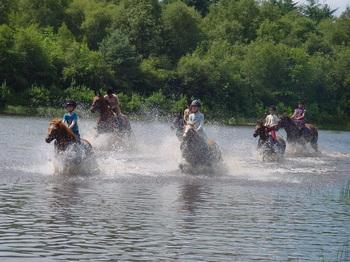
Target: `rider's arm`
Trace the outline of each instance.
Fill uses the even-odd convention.
[[[73,119],[71,123],[68,127],[71,129],[77,124],[77,120],[78,120],[77,114],[74,114],[73,117]]]
[[[64,114],[62,121],[68,128],[68,123],[66,118],[66,114]]]
[[[291,117],[293,119],[294,119],[297,113],[295,109],[294,112]]]
[[[204,121],[204,116],[203,114],[199,122],[198,129],[197,127],[196,131],[199,131],[203,129]]]
[[[303,120],[305,116],[305,110],[304,110],[301,116],[295,119],[299,120]]]
[[[264,125],[266,126],[270,126],[272,121],[271,120],[271,115],[269,115],[265,118],[265,122]]]

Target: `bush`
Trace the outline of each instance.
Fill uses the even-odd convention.
[[[74,100],[78,103],[81,103],[85,105],[89,105],[91,103],[94,96],[94,91],[84,86],[78,86],[76,87],[70,87],[65,90],[64,93],[66,99],[70,99]]]
[[[9,88],[6,84],[6,82],[5,82],[1,84],[0,89],[0,109],[3,109],[8,101],[10,97],[11,93]]]
[[[145,99],[145,104],[147,108],[148,109],[153,110],[157,110],[161,113],[169,112],[170,107],[171,109],[171,104],[163,94],[161,91],[157,91],[159,92],[155,92],[150,96]]]
[[[187,105],[187,97],[185,95],[181,95],[179,99],[174,101],[171,108],[171,112],[174,113],[183,112]]]
[[[32,107],[48,106],[50,101],[50,94],[49,90],[45,89],[44,87],[36,86],[32,86],[32,87],[24,92],[24,94],[27,99],[26,101],[29,102],[29,106]]]
[[[139,94],[133,93],[130,100],[127,105],[126,110],[126,111],[130,112],[139,113],[142,109],[144,101],[142,97]]]

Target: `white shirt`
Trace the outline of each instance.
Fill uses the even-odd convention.
[[[266,117],[265,122],[265,126],[270,127],[272,127],[278,125],[278,123],[280,120],[277,115],[270,114]]]
[[[192,113],[189,115],[189,119],[188,124],[194,125],[195,130],[199,133],[198,134],[206,140],[207,140],[207,136],[204,130],[204,116],[202,113],[198,112],[194,113]]]

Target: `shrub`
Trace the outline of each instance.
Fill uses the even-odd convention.
[[[10,93],[11,94],[9,87],[5,84],[7,83],[5,82],[1,84],[0,89],[0,109],[4,108],[10,97]]]
[[[70,87],[65,90],[64,93],[66,99],[70,99],[74,100],[78,103],[81,103],[85,105],[89,105],[91,103],[94,96],[94,91],[84,86],[78,86],[76,87]]]
[[[32,86],[32,87],[24,92],[25,96],[26,97],[30,107],[48,106],[50,101],[50,94],[49,90],[39,86]]]
[[[183,112],[187,105],[187,97],[185,95],[181,95],[179,99],[174,101],[171,108],[171,112],[174,113]]]
[[[169,100],[165,97],[161,91],[157,91],[159,92],[155,92],[150,96],[145,99],[145,104],[147,108],[148,109],[153,110],[157,110],[162,113],[167,112],[168,112],[171,107],[171,104]]]
[[[142,97],[139,94],[133,93],[130,100],[127,104],[126,111],[131,112],[137,113],[141,111],[143,106],[144,101]]]

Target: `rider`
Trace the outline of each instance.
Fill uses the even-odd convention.
[[[272,136],[273,140],[275,140],[277,139],[277,135],[276,132],[279,120],[280,120],[277,115],[277,110],[276,106],[272,105],[269,108],[269,112],[270,114],[266,117],[265,121],[265,125],[268,129],[271,134],[271,138]]]
[[[108,102],[112,111],[116,113],[117,116],[120,116],[121,112],[120,107],[120,103],[117,95],[115,93],[114,95],[113,89],[109,88],[107,91],[107,93],[104,97]]]
[[[204,116],[200,111],[199,113],[199,109],[201,105],[201,101],[199,99],[197,100],[193,100],[191,104],[190,105],[190,113],[189,118],[187,124],[193,125],[198,134],[206,140],[207,140],[207,136],[205,132],[204,131]]]
[[[292,114],[291,118],[300,129],[303,127],[304,127],[305,123],[304,121],[306,110],[305,111],[305,106],[303,101],[301,101],[298,103],[298,107],[294,110],[293,116]]]
[[[70,128],[76,137],[77,140],[80,141],[80,136],[78,124],[78,115],[74,111],[77,105],[75,101],[71,100],[70,100],[66,102],[65,106],[68,112],[64,114],[63,118],[63,122],[67,125],[68,128]]]

